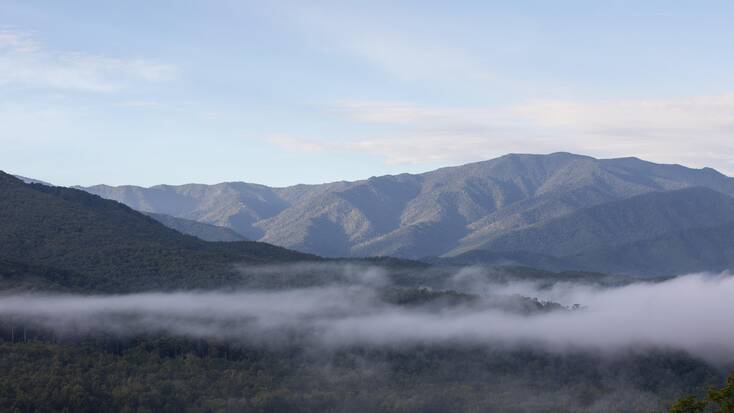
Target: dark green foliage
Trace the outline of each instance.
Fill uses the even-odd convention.
[[[14,289],[29,290],[53,290],[57,291],[74,290],[88,290],[92,288],[97,284],[93,277],[80,275],[81,274],[49,267],[31,265],[26,263],[15,262],[0,258],[0,290],[7,291]]]
[[[677,401],[670,409],[670,413],[701,413],[705,412],[708,402],[699,400],[694,396],[688,396]]]
[[[525,297],[520,295],[504,296],[499,295],[484,297],[478,295],[458,292],[451,290],[435,290],[423,287],[416,288],[406,287],[392,287],[379,290],[379,297],[383,302],[404,307],[424,307],[424,309],[433,309],[440,311],[456,307],[492,308],[504,311],[528,315],[557,310],[564,311],[568,309],[557,303],[541,301],[536,298]]]
[[[448,346],[415,346],[403,348],[351,348],[331,351],[293,347],[264,348],[225,344],[212,340],[190,340],[167,337],[143,337],[125,340],[95,337],[73,342],[57,342],[53,339],[23,342],[16,331],[15,342],[0,343],[0,412],[109,411],[203,412],[216,411],[249,412],[543,412],[633,411],[660,410],[668,399],[678,397],[692,388],[721,380],[715,370],[683,354],[653,351],[643,354],[630,354],[611,359],[584,353],[554,354],[519,348],[512,350],[490,347]]]
[[[670,409],[670,413],[698,413],[711,411],[718,413],[734,413],[734,373],[732,373],[727,380],[725,386],[720,388],[710,388],[705,397],[698,399],[694,396],[689,396],[682,398],[672,405]]]
[[[435,303],[439,304],[443,307],[450,306],[474,304],[480,302],[480,297],[475,295],[460,293],[453,291],[437,291],[426,288],[389,288],[381,291],[381,298],[384,302],[397,305],[408,306],[417,306]]]

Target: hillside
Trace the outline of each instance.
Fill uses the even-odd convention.
[[[711,227],[691,228],[660,235],[651,239],[642,240],[613,248],[599,249],[564,258],[569,263],[564,267],[571,268],[612,272],[619,273],[649,275],[676,275],[705,271],[716,272],[734,270],[734,221],[726,224]]]
[[[59,277],[73,279],[74,283],[61,283],[71,287],[91,289],[99,291],[135,291],[149,289],[196,288],[236,285],[240,277],[235,266],[240,265],[313,260],[317,258],[259,242],[210,243],[172,230],[154,220],[119,203],[106,200],[79,190],[25,183],[0,171],[0,258],[4,263],[3,281],[9,283],[12,274],[31,273],[51,284],[58,283]],[[26,277],[15,277],[24,282],[28,281]]]
[[[734,198],[705,188],[689,188],[681,190],[649,193],[622,200],[589,207],[556,219],[546,221],[495,238],[482,245],[481,249],[493,251],[523,251],[560,257],[576,254],[588,250],[605,248],[623,245],[680,230],[724,224],[734,222]]]
[[[246,241],[247,239],[234,231],[230,229],[200,222],[186,219],[173,217],[165,214],[145,213],[149,216],[162,224],[183,234],[194,236],[205,241],[216,242],[223,242]]]
[[[163,185],[147,188],[129,186],[113,187],[101,185],[83,189],[92,193],[122,202],[137,210],[170,215],[230,228],[249,238],[324,256],[360,256],[385,255],[408,258],[432,256],[450,256],[485,247],[500,237],[560,218],[589,207],[626,199],[646,193],[700,187],[734,196],[734,180],[709,168],[692,169],[677,165],[660,165],[635,158],[599,159],[565,153],[546,155],[508,155],[496,159],[414,175],[408,174],[376,177],[361,181],[273,188],[248,183],[197,184],[174,186]]]
[[[689,188],[680,190],[650,193],[583,209],[565,216],[497,237],[474,250],[448,258],[431,260],[456,265],[484,264],[489,265],[522,265],[555,270],[571,269],[643,275],[674,275],[698,271],[720,271],[734,268],[734,198],[706,188]]]

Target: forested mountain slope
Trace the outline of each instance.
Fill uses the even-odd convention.
[[[164,225],[181,233],[194,236],[206,241],[220,242],[247,241],[245,237],[230,229],[187,219],[179,218],[164,214],[146,213],[149,216]]]
[[[6,261],[7,273],[17,273],[24,268],[45,268],[45,271],[29,271],[52,282],[62,276],[74,281],[71,286],[85,286],[93,290],[126,291],[157,289],[212,287],[236,283],[239,275],[235,268],[236,264],[283,262],[318,259],[312,256],[257,242],[210,243],[169,229],[155,220],[117,202],[106,200],[79,190],[25,183],[0,171],[0,259]]]
[[[666,192],[654,192],[586,208],[562,217],[499,236],[485,243],[477,250],[472,250],[449,259],[432,261],[459,264],[517,264],[556,270],[570,269],[643,275],[674,275],[697,271],[720,271],[734,268],[734,198],[712,190],[698,187]]]
[[[623,200],[589,207],[556,219],[550,220],[494,238],[482,245],[482,249],[497,251],[508,251],[519,250],[556,256],[565,256],[579,253],[583,251],[624,245],[633,242],[657,237],[664,234],[685,229],[714,226],[734,222],[734,198],[705,188],[690,188],[674,191],[648,193]]]

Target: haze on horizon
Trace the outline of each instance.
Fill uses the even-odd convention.
[[[0,169],[60,185],[125,184],[144,185],[248,181],[274,186],[360,179],[378,175],[423,171],[515,153],[547,153],[565,151],[603,158],[633,156],[660,163],[677,163],[692,167],[712,167],[728,175],[734,174],[734,55],[725,53],[733,36],[734,3],[721,1],[645,2],[615,1],[602,4],[578,1],[502,3],[454,2],[263,2],[247,1],[116,3],[0,0]]]

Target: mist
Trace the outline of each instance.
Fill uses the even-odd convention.
[[[425,344],[457,344],[516,346],[533,346],[552,352],[591,351],[611,354],[632,349],[658,348],[682,350],[715,364],[734,363],[734,329],[730,329],[730,314],[734,313],[734,276],[727,274],[693,274],[656,282],[637,282],[613,287],[573,282],[546,283],[529,281],[497,283],[478,276],[477,269],[465,269],[444,280],[446,287],[478,293],[480,299],[459,304],[403,306],[386,301],[380,291],[391,283],[381,270],[373,268],[363,271],[350,267],[342,281],[324,286],[283,290],[257,290],[155,293],[86,296],[82,295],[18,294],[0,296],[0,319],[50,331],[61,336],[108,334],[123,336],[162,333],[195,338],[207,338],[261,345],[305,344],[327,349],[355,346],[403,346]],[[523,312],[510,305],[513,300],[526,300],[520,296],[556,302],[564,306],[547,311]]]

